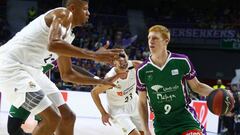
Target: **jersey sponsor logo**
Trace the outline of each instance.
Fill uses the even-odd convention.
[[[178,88],[179,90],[179,86],[177,85],[166,87],[165,87],[161,85],[154,85],[150,88],[153,89],[155,92],[160,93],[164,93],[176,91]]]
[[[160,89],[164,87],[161,85],[155,85],[150,88],[152,89],[157,92],[158,92],[159,88]]]
[[[119,96],[123,96],[123,92],[121,91],[119,92],[117,92],[118,97]]]
[[[157,99],[160,100],[160,104],[162,102],[169,102],[173,101],[174,98],[176,98],[176,95],[172,94],[164,94],[158,93],[157,95]]]
[[[134,89],[135,83],[134,84],[124,90],[117,91],[117,95],[120,96],[121,96],[125,95],[129,93]]]
[[[199,130],[195,130],[197,129],[193,130],[189,130],[181,134],[184,135],[203,135],[201,131]]]
[[[172,71],[171,69],[171,73],[174,77],[174,75],[178,75],[179,74],[179,70],[177,69],[173,69]]]
[[[154,91],[153,94],[156,94],[157,98],[158,99],[160,103],[165,102],[169,102],[174,101],[172,100],[177,97],[176,96],[174,93],[170,93],[170,92],[174,92],[178,90],[179,88],[179,86],[177,85],[166,87],[165,87],[161,85],[154,85],[150,88]]]

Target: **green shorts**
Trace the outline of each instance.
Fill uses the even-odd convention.
[[[170,116],[164,116],[160,117],[160,116],[155,117],[154,122],[154,130],[156,135],[180,135],[185,132],[191,130],[198,130],[202,131],[204,129],[202,129],[200,124],[193,116],[193,115],[186,110],[182,110],[179,114],[179,112],[174,114]]]

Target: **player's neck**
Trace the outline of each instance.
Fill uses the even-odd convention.
[[[164,51],[160,51],[157,53],[152,54],[151,59],[153,63],[160,67],[161,67],[166,63],[169,53],[168,54],[167,50],[162,50]]]

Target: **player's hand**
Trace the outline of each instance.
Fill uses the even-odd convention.
[[[108,77],[107,79],[102,79],[101,82],[102,85],[108,85],[110,89],[111,88],[114,87],[119,88],[119,86],[115,85],[111,80],[110,81]]]
[[[102,123],[106,126],[108,123],[111,127],[111,124],[109,120],[111,119],[109,118],[112,118],[110,114],[108,113],[104,113],[106,114],[102,114]]]
[[[96,55],[95,58],[96,61],[102,62],[113,65],[113,61],[116,60],[120,59],[119,58],[119,54],[124,51],[122,50],[124,49],[107,49],[109,46],[109,41],[107,41],[107,42],[104,46],[99,48],[96,52],[95,55]]]
[[[234,99],[233,101],[235,105],[235,101],[232,91],[230,90],[226,90],[230,97],[231,95],[232,99]]]
[[[127,76],[128,72],[128,70],[124,72],[120,72],[115,75],[111,77],[106,78],[104,79],[110,82],[113,82],[117,80],[118,78],[122,78],[126,76]]]

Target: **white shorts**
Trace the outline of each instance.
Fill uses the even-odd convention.
[[[135,129],[137,129],[139,131],[143,131],[143,127],[141,123],[141,120],[139,115],[134,115],[136,116],[122,116],[116,117],[112,119],[112,123],[113,123],[117,126],[121,128],[124,134],[127,135]]]
[[[59,94],[61,94],[59,90],[53,82],[52,83],[45,74],[43,74],[41,69],[38,69],[15,62],[11,61],[10,63],[4,63],[3,66],[0,66],[0,90],[6,95],[9,100],[11,104],[18,108],[19,107],[25,102],[26,94],[26,92],[35,92],[41,90],[42,90],[47,97],[43,98],[44,101],[40,101],[41,105],[37,106],[33,109],[37,109],[39,111],[34,111],[35,113],[37,112],[41,112],[52,104],[59,106],[64,103],[63,97]],[[56,92],[58,96],[54,95],[51,95]],[[53,97],[54,100],[50,99],[49,98],[49,97]],[[59,100],[56,100],[56,96],[57,98]]]
[[[128,135],[132,130],[137,129],[139,131],[143,131],[143,127],[141,123],[140,115],[138,109],[138,97],[137,95],[135,99],[134,99],[128,104],[121,106],[109,106],[108,110],[112,117],[113,117],[112,122],[117,125],[117,126],[121,128],[125,135]]]

